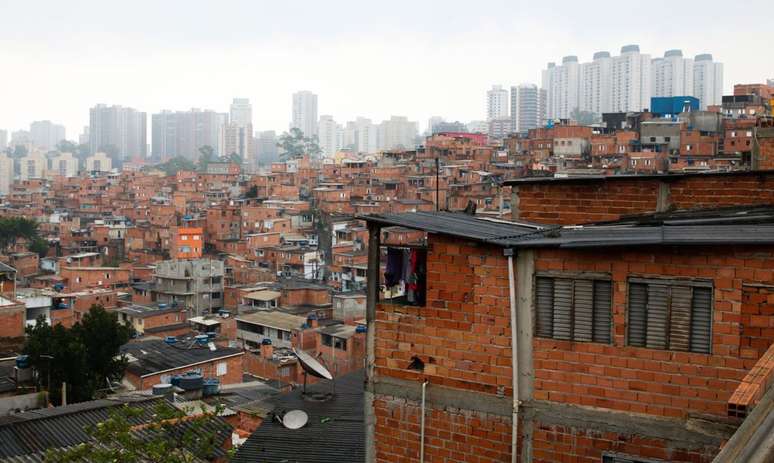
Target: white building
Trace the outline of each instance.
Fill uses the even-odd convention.
[[[91,172],[108,172],[112,170],[112,161],[105,153],[99,152],[95,154],[86,158],[86,171]]]
[[[4,150],[7,148],[8,142],[8,132],[5,130],[0,130],[0,150]]]
[[[506,118],[493,119],[489,121],[488,136],[492,139],[502,139],[506,137],[513,132],[511,118],[505,117]]]
[[[401,116],[391,116],[391,118],[382,122],[378,128],[378,150],[405,149],[410,149],[414,148],[416,139],[418,132],[418,122],[409,121],[407,117]]]
[[[19,159],[20,173],[20,180],[24,181],[26,180],[44,178],[46,175],[47,159],[43,154],[37,151],[34,151]]]
[[[66,139],[65,132],[65,128],[63,125],[55,124],[48,120],[32,122],[30,126],[30,134],[31,140],[34,146],[45,152],[55,149],[56,147],[61,141]]]
[[[722,104],[723,84],[724,76],[722,63],[714,62],[711,54],[700,54],[695,57],[694,62],[693,96],[699,99],[702,110],[706,110],[708,106],[714,105],[718,105]]]
[[[619,112],[640,111],[650,107],[651,89],[651,59],[650,55],[640,53],[639,45],[628,45],[621,48],[621,55],[613,58],[612,69],[612,112]]]
[[[68,178],[77,176],[78,172],[78,160],[74,157],[72,153],[64,152],[66,153],[60,153],[51,159],[51,168],[48,173],[53,176],[59,176]]]
[[[433,131],[433,129],[436,125],[444,122],[444,118],[440,116],[433,116],[428,119],[427,128],[425,132],[425,135],[432,135]]]
[[[580,104],[580,67],[577,56],[567,56],[563,58],[562,65],[556,67],[555,63],[549,63],[547,69],[542,72],[542,87],[546,92],[546,117],[549,119],[569,119],[571,114]]]
[[[469,133],[476,133],[487,134],[489,130],[489,125],[487,121],[475,120],[470,122],[466,124],[467,129]]]
[[[300,91],[293,94],[292,99],[292,118],[290,128],[297,128],[301,130],[306,137],[312,137],[318,135],[317,121],[318,119],[318,99],[317,95],[309,91]]]
[[[323,157],[331,157],[342,147],[340,143],[340,135],[341,129],[331,115],[321,115],[318,123],[319,139],[319,145],[322,151]]]
[[[606,51],[601,51],[594,54],[591,62],[582,64],[581,67],[579,103],[579,108],[585,111],[589,111],[597,114],[601,114],[612,111],[612,97],[611,93],[612,83],[612,59],[610,53]]]
[[[359,117],[354,121],[348,122],[344,132],[344,148],[352,147],[355,152],[364,153],[368,154],[377,152],[379,148],[378,141],[378,127],[368,118]]]
[[[511,87],[511,130],[516,133],[521,133],[542,126],[545,118],[545,91],[540,89],[534,84],[522,84],[518,86]]]
[[[508,99],[508,91],[500,85],[494,85],[491,90],[487,90],[487,101],[486,105],[487,111],[487,121],[490,121],[494,119],[498,119],[507,118],[509,114]]]
[[[684,58],[681,50],[674,49],[666,51],[663,58],[657,58],[652,61],[652,96],[657,97],[684,96],[693,96],[694,88],[694,63],[692,59],[688,58]]]
[[[234,123],[245,128],[248,125],[252,125],[252,106],[248,98],[233,98],[230,108],[230,122]]]
[[[14,160],[2,153],[0,153],[0,196],[6,195],[10,193],[10,188],[13,182],[14,172]]]

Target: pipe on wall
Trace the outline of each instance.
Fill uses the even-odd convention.
[[[512,437],[511,441],[512,453],[511,463],[517,463],[518,431],[518,419],[520,403],[519,396],[519,372],[517,332],[518,332],[517,317],[517,309],[516,292],[515,275],[512,250],[507,250],[511,253],[507,253],[508,263],[510,310],[511,338],[512,358],[512,381],[513,391],[512,426]]]

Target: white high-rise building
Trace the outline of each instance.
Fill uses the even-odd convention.
[[[372,123],[371,119],[359,117],[354,122],[355,150],[358,152],[368,154],[378,152],[378,127]]]
[[[55,124],[48,120],[32,122],[30,126],[30,134],[31,140],[34,146],[44,151],[49,151],[55,149],[58,144],[66,138],[65,132],[65,128],[63,125]]]
[[[489,125],[487,121],[478,120],[474,120],[466,124],[468,132],[473,133],[479,133],[484,134],[488,133],[489,129]]]
[[[428,121],[427,128],[425,132],[426,135],[432,135],[434,127],[438,124],[442,123],[444,122],[444,118],[440,116],[433,116],[428,119]]]
[[[379,140],[378,145],[378,150],[406,149],[410,149],[414,148],[416,139],[418,132],[418,122],[409,121],[407,117],[401,116],[391,116],[391,118],[382,122],[378,128],[378,136]]]
[[[122,161],[135,157],[146,158],[147,148],[147,114],[134,109],[120,106],[108,106],[100,104],[90,109],[90,123],[89,127],[90,145],[90,153],[106,152],[114,156],[114,161]]]
[[[51,176],[59,176],[69,178],[77,176],[78,172],[78,160],[74,157],[73,153],[65,152],[57,155],[50,160],[51,167],[47,173]]]
[[[523,133],[543,125],[545,117],[546,92],[538,87],[534,84],[522,84],[518,86],[511,87],[511,130],[516,133]]]
[[[592,112],[599,115],[612,111],[611,97],[612,77],[612,59],[610,53],[606,51],[601,51],[594,54],[592,62],[581,64],[581,71],[580,84],[579,109]]]
[[[663,58],[657,58],[652,61],[652,96],[657,97],[684,96],[693,96],[694,88],[694,63],[692,59],[688,58],[684,58],[681,50],[674,49],[666,51]]]
[[[340,127],[336,122],[331,115],[321,115],[319,121],[318,127],[319,135],[319,145],[322,151],[323,156],[328,157],[332,157],[341,147],[339,139]]]
[[[46,157],[41,153],[37,151],[34,151],[19,159],[20,173],[20,180],[25,181],[33,178],[38,179],[45,178],[47,171],[47,165],[48,163]]]
[[[8,132],[5,130],[0,130],[0,150],[4,150],[7,148],[8,144]]]
[[[0,153],[0,197],[9,194],[11,186],[13,182],[14,172],[14,160],[3,153]]]
[[[565,56],[562,61],[562,65],[556,67],[555,63],[549,63],[547,69],[542,72],[542,87],[546,92],[546,117],[549,119],[569,119],[571,114],[580,104],[580,67],[577,56]]]
[[[235,124],[240,127],[252,126],[252,106],[248,98],[233,98],[230,108],[230,122]]]
[[[317,95],[309,91],[300,91],[293,94],[292,99],[292,118],[290,128],[296,128],[301,130],[306,137],[312,137],[318,135],[317,120],[318,122],[318,99]]]
[[[487,110],[487,121],[490,121],[494,119],[498,119],[507,118],[509,114],[508,99],[508,91],[500,85],[494,85],[491,89],[487,91],[487,102],[486,106]]]
[[[650,106],[651,90],[651,59],[650,55],[640,53],[639,45],[628,45],[621,48],[621,55],[613,58],[612,67],[612,111],[617,112],[641,111]]]
[[[695,57],[694,62],[693,96],[700,100],[700,105],[702,110],[706,110],[708,106],[715,105],[720,105],[722,102],[724,73],[722,63],[714,62],[711,54],[700,54]]]
[[[93,155],[86,158],[86,171],[91,172],[108,172],[112,170],[112,161],[105,153],[99,152]]]

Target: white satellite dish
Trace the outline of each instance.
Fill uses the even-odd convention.
[[[293,352],[299,360],[303,369],[308,373],[316,377],[329,380],[333,380],[332,374],[318,361],[308,354],[300,350],[293,348]]]
[[[285,414],[282,418],[282,422],[283,426],[289,429],[298,429],[306,425],[309,418],[306,412],[299,410],[291,410]]]

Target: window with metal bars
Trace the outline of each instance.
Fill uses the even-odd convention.
[[[633,279],[629,279],[628,310],[628,335],[627,344],[631,346],[700,353],[711,353],[712,297],[713,291],[711,282],[646,279]]]
[[[607,343],[611,343],[611,312],[612,286],[609,280],[585,278],[571,278],[540,276],[536,277],[536,336],[561,340]]]

